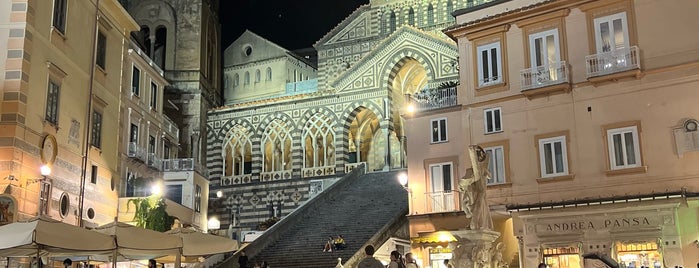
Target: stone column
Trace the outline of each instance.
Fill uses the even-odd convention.
[[[491,264],[493,247],[493,242],[500,236],[499,232],[488,230],[460,230],[451,232],[456,237],[457,241],[449,244],[450,248],[452,248],[453,255],[452,262],[455,268],[491,268]]]

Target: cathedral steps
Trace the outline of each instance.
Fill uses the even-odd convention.
[[[380,172],[367,174],[355,177],[346,177],[341,180],[352,180],[327,189],[318,196],[320,203],[313,206],[311,212],[296,220],[293,225],[285,231],[266,237],[278,237],[274,242],[266,241],[267,246],[256,252],[248,252],[251,267],[256,262],[266,261],[272,267],[297,267],[301,268],[326,267],[335,267],[338,258],[342,258],[342,263],[353,262],[364,256],[363,247],[369,243],[377,247],[384,243],[398,226],[407,222],[404,216],[408,212],[407,193],[397,181],[397,172]],[[330,252],[322,252],[323,247],[329,236],[335,237],[340,234],[346,239],[347,249]],[[237,267],[237,262],[233,264],[234,257],[219,267]]]

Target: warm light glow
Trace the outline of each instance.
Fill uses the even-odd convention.
[[[220,229],[220,222],[217,218],[213,217],[214,218],[209,219],[207,223],[207,228],[210,230],[216,230]]]
[[[414,104],[411,103],[407,105],[406,110],[407,113],[410,114],[414,113],[415,109],[415,108]]]
[[[46,176],[50,175],[51,173],[51,168],[47,165],[43,165],[40,167],[40,171],[41,175]]]
[[[439,242],[447,242],[456,241],[456,240],[452,234],[446,231],[439,231],[437,237]]]
[[[407,186],[408,181],[408,177],[406,173],[404,172],[402,172],[398,174],[399,183],[403,186]]]
[[[158,184],[156,183],[151,186],[151,195],[161,195],[162,193],[162,187]]]
[[[217,198],[221,198],[223,196],[223,192],[219,190],[219,191],[216,192],[216,194]]]

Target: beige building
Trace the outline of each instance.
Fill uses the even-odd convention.
[[[459,205],[458,180],[470,165],[466,145],[479,144],[489,156],[491,176],[487,192],[496,230],[502,234],[499,240],[505,247],[501,264],[522,267],[535,267],[542,261],[555,268],[599,267],[598,259],[584,257],[594,254],[607,255],[626,267],[692,267],[698,258],[699,218],[699,151],[697,126],[699,93],[695,90],[699,85],[699,37],[693,34],[699,23],[692,11],[699,8],[698,2],[677,0],[661,1],[642,0],[550,1],[513,0],[491,2],[455,11],[457,25],[445,31],[458,43],[460,74],[457,105],[448,109],[415,112],[407,121],[409,177],[412,249],[427,267],[441,267],[432,260],[451,254],[449,231],[465,227],[466,219]]]
[[[128,47],[129,32],[138,30],[138,25],[116,0],[86,1],[53,0],[49,1],[0,1],[0,69],[3,73],[0,82],[3,97],[0,120],[2,141],[0,152],[0,204],[3,224],[44,214],[67,223],[78,225],[98,225],[113,221],[117,214],[118,155],[119,105],[125,51]],[[51,169],[40,172],[43,164]]]
[[[172,216],[177,217],[182,224],[195,226],[200,229],[206,229],[206,209],[208,190],[208,181],[196,172],[193,158],[178,159],[180,128],[163,113],[164,105],[168,104],[164,96],[164,90],[170,84],[163,76],[164,72],[158,66],[136,43],[131,42],[125,57],[125,70],[122,80],[121,102],[119,124],[119,174],[122,179],[119,186],[120,191],[119,214],[120,221],[129,222],[133,220],[134,206],[128,204],[128,200],[160,193],[167,199],[167,212]],[[161,193],[152,192],[155,186]]]

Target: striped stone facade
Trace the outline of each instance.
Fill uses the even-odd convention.
[[[400,23],[394,31],[382,28],[387,25],[382,22],[388,9],[400,9],[411,6],[416,10],[422,10],[427,7],[413,1],[403,1],[389,5],[361,7],[314,45],[319,52],[318,92],[238,103],[209,111],[207,138],[207,155],[211,186],[211,215],[220,218],[222,230],[232,224],[232,231],[255,230],[258,224],[274,216],[283,217],[292,211],[315,193],[315,183],[322,179],[325,187],[350,170],[355,165],[351,159],[353,149],[350,138],[352,125],[360,114],[370,114],[378,123],[371,141],[372,153],[366,158],[369,172],[400,167],[401,163],[394,156],[400,148],[396,131],[401,123],[399,116],[403,108],[394,101],[395,96],[401,96],[405,93],[393,88],[393,83],[402,67],[409,61],[418,62],[425,70],[428,87],[436,87],[442,83],[458,80],[458,71],[455,67],[457,52],[456,44],[441,33],[430,28],[440,23],[453,23],[453,19],[445,14],[435,15],[434,23],[429,25],[419,22],[413,27]],[[334,166],[310,176],[304,172],[304,130],[309,121],[315,118],[323,118],[331,123],[334,143],[333,154]],[[271,177],[264,176],[264,140],[269,124],[284,125],[291,138],[290,172]],[[225,176],[225,147],[234,131],[248,131],[252,150],[251,174],[242,176]],[[435,1],[435,14],[446,11],[446,1]],[[425,12],[416,12],[417,21],[422,21]],[[223,196],[218,198],[213,194],[222,190]]]

